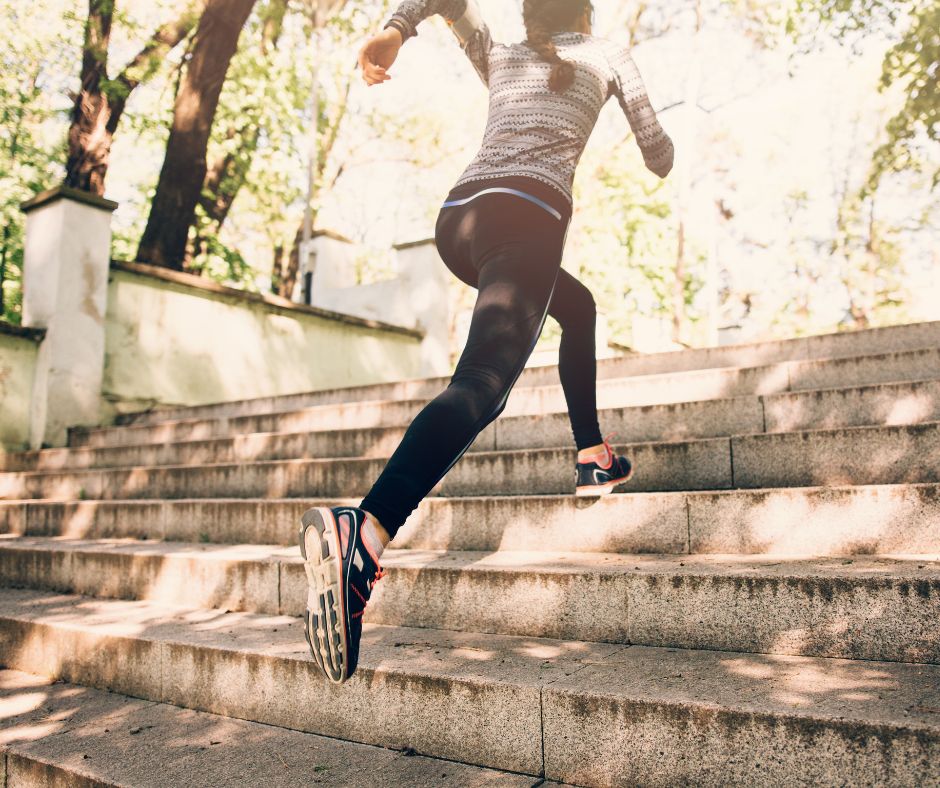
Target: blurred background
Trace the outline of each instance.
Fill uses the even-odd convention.
[[[442,199],[477,150],[486,121],[487,91],[440,17],[431,17],[403,48],[386,84],[367,88],[355,64],[358,49],[395,8],[384,0],[231,0],[227,3],[171,0],[0,0],[4,45],[0,54],[0,176],[2,319],[20,322],[24,219],[19,203],[60,182],[116,200],[112,257],[172,268],[244,290],[316,303],[316,275],[305,292],[302,273],[314,269],[303,243],[306,205],[309,235],[341,237],[352,252],[343,258],[345,283],[364,286],[396,276],[395,245],[429,239]],[[630,45],[662,124],[677,144],[675,168],[664,182],[646,170],[619,105],[609,100],[578,167],[564,267],[591,287],[604,320],[601,354],[719,344],[940,319],[940,158],[937,80],[940,45],[940,4],[870,0],[664,0],[660,2],[596,0],[595,34]],[[497,42],[524,39],[520,1],[477,0]],[[451,359],[460,349],[475,290],[448,278]],[[538,352],[557,346],[558,325],[548,320]],[[195,207],[180,209],[179,195],[195,189]]]

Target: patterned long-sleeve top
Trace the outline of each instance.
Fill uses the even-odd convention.
[[[444,18],[484,84],[489,88],[488,118],[481,147],[457,181],[455,187],[477,180],[505,176],[527,176],[549,184],[563,194],[570,207],[574,172],[602,107],[613,94],[618,98],[649,170],[664,178],[672,168],[674,152],[672,140],[662,128],[651,105],[640,74],[628,48],[603,38],[575,31],[557,32],[551,37],[560,56],[575,66],[575,82],[566,90],[555,94],[547,84],[553,66],[525,44],[494,42],[474,0],[402,0],[383,27],[394,26],[401,32],[404,41],[418,34],[417,25],[435,12]]]

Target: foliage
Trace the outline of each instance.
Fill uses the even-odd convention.
[[[923,195],[936,183],[938,4],[881,0],[725,0],[708,8],[701,33],[702,83],[689,193],[683,285],[687,318],[695,329],[708,321],[712,224],[718,227],[722,318],[749,323],[779,335],[904,320],[913,267],[936,236],[937,212]],[[317,131],[322,145],[314,201],[315,229],[337,231],[361,245],[350,262],[363,284],[392,274],[390,244],[428,235],[441,199],[476,150],[485,115],[486,93],[445,26],[433,18],[404,50],[388,84],[366,89],[352,63],[353,53],[389,10],[390,0],[350,0],[321,33]],[[272,260],[290,253],[303,215],[316,45],[310,26],[308,1],[291,0],[276,46],[265,42],[265,23],[277,0],[259,0],[228,73],[208,150],[208,166],[227,160],[221,183],[206,182],[191,237],[195,244],[188,270],[231,285],[259,291],[271,288]],[[633,315],[669,320],[672,310],[678,225],[674,174],[661,183],[644,169],[619,109],[610,101],[579,166],[575,186],[575,211],[564,266],[588,285],[611,325],[613,340],[629,345]],[[17,301],[22,229],[21,201],[61,179],[71,89],[76,89],[87,4],[78,0],[0,0],[0,22],[16,32],[0,55],[0,204],[7,256],[4,308],[8,319]],[[134,256],[163,156],[176,90],[188,54],[184,43],[159,60],[147,60],[114,142],[107,194],[121,203],[114,222],[114,256]],[[600,34],[632,45],[657,108],[675,104],[685,96],[688,27],[705,4],[692,0],[598,6]],[[884,100],[846,99],[842,88],[859,74],[840,62],[839,83],[815,72],[787,75],[782,53],[788,38],[805,44],[790,65],[799,72],[822,45],[819,29],[860,50],[883,38],[884,63],[861,89]],[[181,0],[119,0],[109,54],[114,64],[128,64]],[[481,10],[500,42],[522,37],[518,8],[501,0],[481,0]],[[858,106],[858,127],[875,130],[840,157],[852,102]],[[663,124],[678,143],[683,132],[681,111],[662,113]],[[210,201],[229,191],[236,196],[222,217],[209,210]],[[453,283],[464,306],[472,304],[473,291]],[[558,326],[549,320],[544,336],[550,340]],[[122,86],[104,83],[110,96]]]
[[[69,105],[62,76],[77,55],[80,27],[71,2],[48,2],[37,7],[13,0],[0,0],[0,26],[17,34],[7,37],[0,55],[0,228],[0,318],[18,324],[20,320],[24,217],[19,207],[21,203],[61,179],[64,159],[65,129],[64,122]]]
[[[940,3],[917,0],[795,0],[794,9],[787,22],[788,33],[800,42],[816,45],[820,23],[837,38],[856,48],[868,35],[884,36],[891,44],[885,55],[878,87],[882,92],[897,84],[904,94],[904,105],[886,122],[887,140],[874,152],[871,171],[864,187],[865,194],[874,191],[882,177],[887,173],[909,170],[919,171],[923,165],[920,145],[924,137],[934,143],[940,143],[940,93],[937,86],[940,73]],[[931,173],[933,189],[940,183],[940,166]]]

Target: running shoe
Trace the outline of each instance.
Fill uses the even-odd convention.
[[[605,465],[594,462],[576,462],[576,488],[575,495],[579,497],[603,495],[611,493],[614,487],[625,482],[631,478],[634,470],[632,464],[626,457],[616,455],[607,440],[617,433],[611,433],[602,440],[609,453],[609,462]]]
[[[314,659],[330,681],[341,684],[348,680],[357,667],[362,627],[362,616],[375,583],[384,575],[377,558],[362,540],[361,531],[367,514],[356,506],[313,507],[303,514],[299,534],[299,543],[309,587],[304,623],[305,636]]]

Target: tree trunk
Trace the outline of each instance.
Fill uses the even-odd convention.
[[[182,271],[189,228],[193,224],[196,205],[207,173],[206,152],[212,125],[221,91],[230,62],[236,51],[241,31],[257,0],[208,0],[205,11],[199,22],[191,59],[175,103],[174,116],[165,157],[147,224],[137,254],[137,260]]]
[[[239,139],[237,150],[219,157],[209,166],[198,203],[212,226],[212,232],[218,236],[239,192],[247,179],[261,135],[261,126],[256,123],[247,123],[241,129],[229,128],[227,135],[228,140]],[[287,0],[271,0],[260,13],[262,19],[261,54],[266,57],[276,49],[282,32],[284,19],[287,9]],[[206,240],[198,235],[197,227],[197,235],[188,246],[184,262],[187,268],[193,259],[205,251]],[[259,95],[263,95],[263,91],[259,89]]]
[[[0,247],[0,319],[4,319],[5,315],[4,282],[6,277],[7,251],[9,246],[10,234],[9,224],[5,224],[3,231],[3,238],[2,247]]]
[[[112,82],[107,79],[108,52],[115,0],[89,0],[89,11],[86,24],[81,73],[81,88],[74,98],[69,131],[65,185],[103,196],[113,138],[130,94],[156,68],[166,55],[190,33],[199,17],[205,0],[189,0],[176,19],[157,29],[147,43]]]
[[[285,298],[291,298],[298,278],[300,265],[300,248],[303,232],[303,223],[301,222],[298,227],[289,253],[285,255],[283,251],[279,256],[279,266],[272,278],[272,289],[277,294]],[[318,212],[315,207],[313,214],[313,223]]]
[[[672,323],[672,338],[675,343],[688,345],[686,296],[685,292],[688,267],[687,252],[687,238],[689,231],[690,204],[692,199],[692,166],[696,159],[698,107],[701,81],[700,56],[700,34],[703,24],[702,0],[696,0],[695,5],[696,22],[692,37],[689,56],[689,67],[684,88],[686,117],[682,132],[681,152],[676,170],[677,184],[677,216],[678,222],[676,263],[674,269]]]
[[[68,136],[68,156],[66,166],[65,185],[101,196],[104,192],[104,181],[107,170],[113,133],[107,131],[112,111],[107,97],[102,90],[102,82],[107,80],[107,62],[114,7],[113,0],[89,0],[89,9],[85,29],[80,88],[74,99]]]

